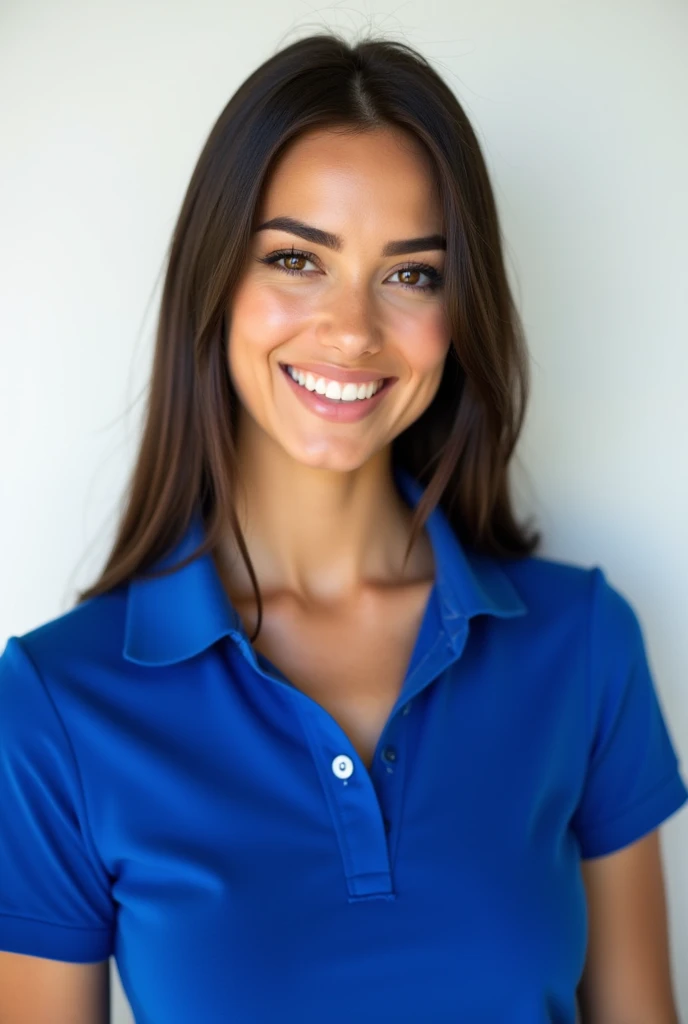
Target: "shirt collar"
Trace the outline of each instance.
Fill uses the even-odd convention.
[[[168,665],[191,658],[224,636],[246,637],[239,615],[229,600],[210,552],[168,575],[153,579],[133,579],[128,585],[123,657],[132,662],[148,665]],[[511,617],[524,614],[528,610],[509,577],[494,557],[463,548],[442,509],[437,505],[428,518],[425,525],[432,546],[436,572],[435,587],[444,628],[452,644],[462,644],[465,634],[465,620],[479,614]],[[182,560],[201,544],[205,536],[202,518],[197,509],[185,534],[175,548],[152,567],[156,571]],[[400,492],[410,506],[415,507],[423,492],[422,486],[405,470],[395,466],[394,475]]]

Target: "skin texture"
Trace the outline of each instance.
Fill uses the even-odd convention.
[[[267,595],[285,593],[306,603],[354,600],[365,592],[368,580],[398,580],[410,516],[397,495],[389,467],[390,442],[421,415],[436,395],[450,341],[441,288],[437,292],[412,291],[430,282],[423,272],[398,273],[410,261],[427,263],[443,273],[445,252],[434,250],[381,258],[382,247],[389,241],[443,233],[440,202],[430,185],[428,163],[418,144],[401,133],[384,132],[355,137],[317,131],[297,140],[283,156],[271,178],[256,223],[287,215],[341,236],[344,243],[339,253],[283,230],[256,231],[244,276],[229,309],[228,367],[242,404],[238,436],[240,475],[246,501],[237,508],[261,587]],[[399,379],[371,415],[357,423],[341,424],[326,421],[303,407],[288,385],[278,364],[316,361],[352,369],[370,369],[372,379],[390,375]],[[313,253],[316,260],[281,263],[305,271],[301,278],[256,259],[290,246]],[[248,575],[237,562],[231,572],[231,590],[236,599],[253,594]]]
[[[442,276],[446,252],[441,247],[383,256],[388,242],[443,234],[440,200],[432,188],[427,156],[414,139],[387,131],[355,137],[316,131],[296,141],[283,156],[265,190],[246,268],[229,310],[228,368],[241,402],[238,437],[241,489],[236,506],[264,601],[262,631],[254,646],[337,720],[369,768],[382,730],[397,699],[434,576],[433,555],[425,530],[403,564],[412,513],[397,495],[390,466],[391,441],[425,411],[438,390],[450,340],[441,287],[429,290],[433,271]],[[329,422],[302,405],[279,366],[317,363],[365,371],[370,380],[395,377],[394,385],[368,417],[353,423]],[[229,537],[216,559],[230,598],[252,634],[257,612],[251,581]],[[338,250],[305,239],[283,228],[259,228],[276,217],[290,217],[341,237]],[[308,256],[281,262],[304,272],[296,276],[260,261],[280,249],[293,247]],[[409,263],[429,265],[430,271],[404,269]]]
[[[110,984],[109,961],[87,964],[70,963],[1,951],[0,956],[0,1024],[110,1024]]]
[[[588,902],[589,930],[588,954],[579,993],[582,1024],[679,1024],[671,982],[667,915],[659,830],[655,830],[616,853],[582,862],[582,871]]]

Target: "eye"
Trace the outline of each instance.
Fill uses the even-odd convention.
[[[305,276],[306,272],[301,269],[279,265],[281,260],[287,260],[293,262],[312,262],[314,258],[313,254],[299,251],[292,248],[288,250],[282,250],[272,253],[265,257],[258,258],[261,263],[268,265],[275,265],[277,269],[287,273],[301,276]]]
[[[442,284],[442,275],[432,266],[428,264],[418,263],[410,263],[394,272],[393,277],[397,274],[402,275],[424,275],[429,278],[430,283],[425,285],[416,285],[401,281],[401,286],[416,291],[436,291]]]
[[[400,286],[409,290],[419,292],[434,292],[440,288],[444,279],[437,269],[429,264],[415,262],[411,262],[393,272],[392,277],[399,275],[425,275],[430,281],[424,285],[406,281],[399,281]],[[293,248],[276,251],[264,257],[258,257],[258,262],[268,265],[273,265],[279,270],[288,274],[300,276],[308,276],[308,272],[298,267],[280,266],[282,260],[299,263],[306,262],[316,262],[314,254],[298,250]]]

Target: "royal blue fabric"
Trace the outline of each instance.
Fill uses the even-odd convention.
[[[400,696],[380,739],[370,774],[336,721],[252,648],[208,555],[163,578],[120,586],[6,643],[0,665],[0,949],[66,961],[93,962],[114,956],[137,1024],[354,1024],[457,1024],[574,1024],[576,987],[585,961],[587,916],[579,861],[611,853],[656,828],[688,798],[652,678],[637,614],[598,566],[587,568],[534,556],[515,562],[468,553],[438,508],[427,522],[437,573]],[[199,514],[180,544],[158,567],[188,555],[204,533]],[[412,507],[422,490],[407,473],[395,470],[399,490]]]

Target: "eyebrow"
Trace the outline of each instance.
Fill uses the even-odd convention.
[[[258,226],[255,230],[280,229],[299,236],[312,243],[324,246],[338,252],[343,248],[343,241],[341,237],[290,217],[275,217]],[[421,251],[434,250],[446,250],[446,237],[440,234],[434,234],[426,236],[387,242],[381,252],[381,256],[386,257]]]

